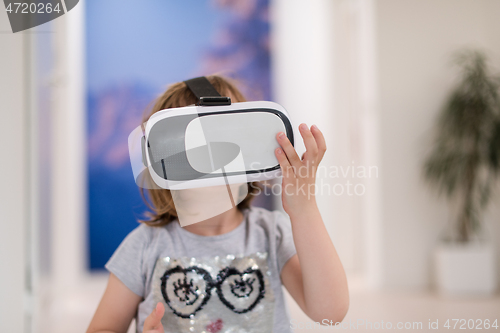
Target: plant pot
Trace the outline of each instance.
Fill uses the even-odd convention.
[[[497,279],[495,257],[495,249],[492,243],[486,242],[473,242],[465,244],[449,243],[440,243],[435,250],[434,257],[436,285],[439,293],[450,296],[488,296],[495,293],[497,286]]]

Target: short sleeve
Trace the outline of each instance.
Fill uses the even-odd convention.
[[[290,220],[285,214],[279,211],[274,211],[275,216],[276,238],[276,252],[278,264],[278,269],[280,274],[283,267],[290,258],[296,254],[296,249],[294,243]]]
[[[145,250],[148,240],[146,226],[141,225],[127,235],[104,267],[116,276],[132,291],[141,297],[145,297],[145,285],[146,277],[143,268]]]

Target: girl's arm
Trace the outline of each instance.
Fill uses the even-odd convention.
[[[136,316],[138,305],[143,299],[133,292],[111,272],[108,284],[100,303],[88,328],[86,333],[126,333],[132,320]],[[153,333],[164,333],[161,323],[161,319],[164,313],[164,308],[162,304],[158,302],[157,306],[147,318],[144,325],[144,332]]]
[[[291,220],[293,236],[297,253],[283,266],[281,274],[282,282],[303,311],[313,320],[325,324],[330,324],[342,321],[346,314],[349,306],[349,296],[346,276],[340,260],[328,234],[317,206],[315,198],[315,181],[317,168],[326,150],[325,140],[320,130],[314,125],[310,129],[304,124],[300,124],[299,129],[305,143],[306,151],[301,160],[287,137],[283,133],[279,133],[277,138],[281,147],[275,151],[283,173],[282,196],[284,208]]]

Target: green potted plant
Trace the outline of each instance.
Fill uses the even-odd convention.
[[[466,51],[458,54],[457,62],[461,69],[460,81],[450,95],[441,112],[437,127],[435,144],[424,165],[424,173],[427,181],[457,207],[453,225],[435,250],[435,269],[438,287],[441,292],[452,294],[492,294],[496,287],[495,260],[495,250],[491,241],[485,239],[481,229],[483,212],[490,201],[493,187],[500,170],[500,80],[489,72],[485,55],[477,51]]]

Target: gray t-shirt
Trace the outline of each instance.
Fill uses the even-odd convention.
[[[166,312],[162,320],[165,332],[203,332],[207,333],[240,332],[268,332],[281,333],[290,332],[289,318],[284,300],[280,275],[281,270],[285,263],[296,253],[289,220],[282,212],[253,207],[244,211],[244,221],[232,231],[218,236],[202,236],[191,233],[181,227],[176,220],[163,227],[152,227],[141,225],[131,232],[120,245],[106,265],[107,269],[114,274],[132,291],[144,299],[138,306],[137,321],[137,332],[141,332],[146,318],[152,311],[158,301],[165,305]]]

